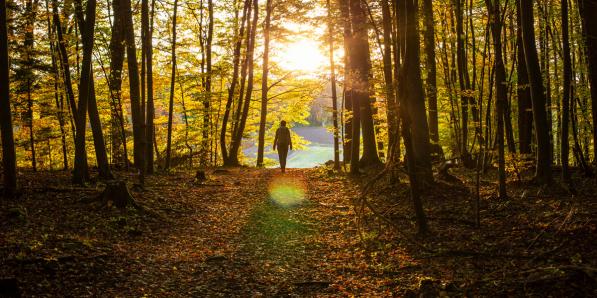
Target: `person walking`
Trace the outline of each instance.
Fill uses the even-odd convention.
[[[288,155],[288,151],[293,149],[290,131],[286,126],[286,121],[282,120],[280,123],[280,126],[276,131],[273,147],[273,149],[278,151],[280,166],[283,174],[285,172],[287,155]]]

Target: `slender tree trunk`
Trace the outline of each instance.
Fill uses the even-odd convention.
[[[176,43],[177,27],[176,29],[177,19],[176,21],[177,16],[178,0],[174,0],[174,9],[172,21],[172,32],[171,55],[171,74],[170,89],[169,106],[167,136],[166,158],[165,165],[165,169],[169,170],[171,162],[171,154],[172,132],[173,110],[175,88],[174,90],[176,75]]]
[[[0,86],[4,86],[0,90],[0,128],[2,143],[2,164],[4,188],[4,197],[12,197],[15,193],[17,185],[16,168],[16,154],[13,135],[12,116],[10,105],[9,57],[8,52],[8,29],[6,0],[0,0]]]
[[[418,9],[415,4],[416,0],[405,0],[405,12],[407,13],[403,31],[406,45],[404,56],[403,68],[404,76],[399,86],[405,90],[399,91],[403,96],[407,96],[403,101],[409,103],[402,108],[407,109],[411,123],[409,124],[412,137],[412,142],[414,154],[417,179],[420,183],[425,183],[433,181],[430,153],[430,149],[429,132],[425,108],[425,100],[421,77],[418,20]]]
[[[420,68],[419,47],[418,16],[416,0],[398,0],[399,8],[404,10],[403,15],[405,18],[400,31],[404,34],[402,38],[405,44],[404,61],[399,79],[399,88],[401,107],[400,111],[402,127],[402,134],[406,151],[406,155],[410,184],[411,198],[413,202],[419,234],[426,234],[429,230],[426,217],[420,197],[419,190],[423,181],[428,178],[426,173],[427,171],[424,161],[417,157],[417,150],[426,148],[417,147],[415,136],[419,132],[420,128],[416,128],[417,123],[413,122],[411,127],[411,119],[422,116],[426,124],[426,116],[412,112],[417,110],[410,105],[420,106],[424,102]],[[429,162],[429,172],[430,170],[430,160],[427,156],[427,162]],[[427,145],[429,144],[428,131],[427,132]],[[420,178],[424,178],[422,182]]]
[[[63,161],[63,170],[68,170],[68,154],[67,149],[66,136],[64,112],[63,100],[62,95],[60,92],[60,69],[58,68],[56,46],[54,38],[54,29],[51,18],[52,15],[49,10],[49,5],[48,0],[46,0],[46,13],[48,28],[48,35],[50,48],[50,52],[52,64],[52,70],[54,82],[54,98],[56,106],[56,116],[58,120],[60,126]],[[49,154],[51,155],[51,151]]]
[[[531,97],[527,70],[522,39],[522,29],[520,13],[520,8],[517,4],[517,78],[518,116],[519,149],[521,154],[530,154],[531,152],[533,119]]]
[[[226,142],[227,125],[229,119],[235,92],[238,81],[238,77],[240,60],[242,43],[245,29],[245,23],[250,5],[250,0],[244,0],[243,14],[241,18],[239,31],[236,37],[236,42],[233,55],[233,73],[228,91],[228,96],[222,122],[222,127],[220,133],[220,146],[224,165],[229,164],[229,157]],[[235,13],[238,15],[238,9]]]
[[[92,65],[90,67],[91,72],[89,76],[90,81],[89,85],[87,111],[92,132],[97,165],[99,170],[99,176],[104,179],[112,179],[113,176],[110,170],[102,129],[96,102],[94,77]],[[86,30],[87,23],[83,15],[81,1],[75,2],[77,14],[76,12],[77,23],[81,32],[85,32]],[[82,42],[84,49],[89,41],[89,40],[84,38]]]
[[[185,146],[189,151],[189,168],[193,168],[193,149],[189,142],[189,125],[187,109],[186,107],[184,95],[184,88],[183,83],[179,81],[179,85],[181,94],[181,103],[183,111],[183,116],[185,124],[185,139],[184,137]]]
[[[140,185],[144,185],[144,180],[146,172],[145,150],[146,146],[144,123],[144,114],[141,108],[140,95],[139,71],[137,62],[134,30],[131,6],[130,0],[115,0],[118,1],[123,1],[121,6],[124,23],[123,26],[125,29],[125,38],[129,79],[129,84],[131,104],[131,113],[133,125],[134,155],[135,166],[139,172]]]
[[[456,15],[456,31],[457,47],[456,51],[457,61],[458,79],[460,87],[461,109],[461,126],[462,136],[460,152],[461,157],[465,165],[471,165],[472,163],[468,149],[468,122],[469,96],[468,92],[470,88],[470,84],[467,79],[468,77],[468,71],[466,57],[465,42],[465,38],[463,26],[463,22],[464,14],[461,0],[454,0],[455,11]]]
[[[568,0],[561,0],[562,41],[563,43],[563,86],[562,109],[561,136],[560,148],[561,152],[562,176],[563,182],[570,183],[569,158],[569,105],[571,96],[572,74],[568,25]]]
[[[31,165],[34,172],[37,171],[37,166],[33,117],[33,103],[32,94],[34,81],[33,67],[34,62],[33,58],[34,44],[35,19],[37,14],[37,1],[29,0],[26,1],[25,14],[25,22],[24,50],[24,55],[25,81],[25,85],[27,96],[27,110],[26,114],[27,126],[29,133],[29,139],[31,154]]]
[[[91,126],[93,137],[97,163],[99,172],[99,176],[104,179],[114,179],[110,169],[106,149],[105,142],[101,125],[99,114],[97,107],[95,92],[95,86],[94,82],[93,73],[91,73],[90,78],[91,78],[90,95],[88,99],[88,107],[89,119]]]
[[[394,148],[397,126],[396,115],[395,111],[396,101],[394,78],[392,60],[393,43],[392,16],[388,1],[384,0],[381,1],[382,9],[383,31],[383,63],[384,83],[384,87],[386,103],[386,111],[388,135],[388,155],[392,155],[390,148]]]
[[[423,8],[425,28],[424,39],[426,62],[425,67],[427,71],[426,86],[426,94],[428,98],[429,128],[430,139],[434,144],[438,144],[439,140],[438,115],[437,96],[436,70],[435,51],[435,37],[432,0],[423,0]]]
[[[582,20],[585,51],[588,67],[588,75],[592,100],[591,103],[593,135],[593,156],[594,164],[597,159],[597,1],[593,0],[579,0],[578,3],[580,15]]]
[[[81,26],[83,43],[83,58],[81,68],[81,76],[79,86],[79,102],[75,119],[76,123],[75,154],[75,160],[73,176],[73,183],[78,184],[84,184],[88,178],[87,157],[85,141],[86,123],[86,117],[88,110],[89,97],[92,96],[92,54],[94,43],[94,37],[96,4],[96,0],[88,0],[85,13],[84,26]],[[83,18],[79,17],[79,20],[83,22]]]
[[[377,152],[375,133],[369,86],[370,68],[370,50],[368,38],[367,21],[365,10],[361,1],[357,0],[350,0],[349,5],[352,30],[351,47],[350,52],[352,83],[353,114],[359,116],[363,140],[363,155],[357,164],[361,167],[373,166],[381,164]],[[359,144],[352,145],[353,150],[358,150]],[[358,151],[356,154],[352,153],[352,157],[358,156]],[[356,141],[357,137],[353,135],[353,139]],[[353,134],[356,130],[353,126]]]
[[[330,74],[330,80],[332,96],[332,109],[334,144],[334,170],[340,170],[339,147],[339,138],[338,115],[337,99],[336,78],[335,70],[334,53],[334,33],[331,2],[330,0],[327,0],[326,4],[328,12],[328,23],[329,45]]]
[[[230,152],[229,159],[231,165],[239,165],[238,154],[242,143],[243,135],[249,111],[254,82],[254,51],[257,32],[258,12],[258,0],[253,0],[253,18],[250,31],[248,32],[250,37],[247,49],[247,57],[246,57],[248,68],[247,88],[243,107],[236,133],[233,137],[232,144]],[[238,102],[242,105],[242,100]]]
[[[123,14],[122,1],[118,0],[113,0],[112,5],[114,14],[114,18],[109,48],[110,48],[110,82],[109,86],[111,99],[114,102],[111,117],[111,131],[113,143],[113,149],[114,159],[118,161],[122,161],[124,167],[128,167],[129,162],[126,141],[126,134],[122,106],[122,73],[125,50],[125,30],[124,25],[125,23]]]
[[[548,184],[552,181],[550,150],[550,145],[549,132],[545,104],[546,103],[541,72],[535,42],[533,10],[532,1],[520,1],[520,5],[522,26],[522,37],[530,85],[533,114],[536,135],[537,147],[536,170],[535,177],[537,181],[542,184]]]
[[[344,121],[343,152],[343,158],[344,164],[351,162],[352,152],[352,141],[353,137],[352,134],[354,118],[352,106],[352,96],[349,77],[350,77],[350,47],[352,32],[350,20],[349,0],[339,0],[339,5],[341,14],[343,29],[344,57],[344,79],[343,98],[344,108],[342,113],[346,116]]]
[[[146,55],[145,55],[147,71],[147,92],[146,129],[146,134],[147,146],[146,148],[147,174],[154,174],[154,155],[153,151],[154,141],[154,132],[155,134],[154,123],[155,111],[153,93],[153,46],[152,42],[153,32],[153,23],[155,4],[155,0],[152,0],[151,11],[151,17],[147,16],[143,19],[150,23],[146,25],[146,30],[144,44]],[[142,14],[148,14],[149,7],[144,7]],[[148,6],[147,0],[143,0],[142,6]]]
[[[263,34],[264,36],[264,45],[262,69],[261,106],[258,141],[257,164],[258,167],[262,167],[264,158],[265,134],[265,130],[267,115],[268,91],[269,58],[270,30],[271,26],[272,2],[274,0],[267,0],[266,5],[266,14]]]
[[[204,106],[203,129],[203,146],[202,150],[205,154],[203,160],[207,162],[208,153],[211,151],[209,147],[210,133],[209,134],[210,127],[212,88],[212,46],[214,26],[214,13],[213,2],[212,0],[208,0],[208,28],[205,48],[206,58],[206,66],[205,89],[206,96],[203,101]]]
[[[500,199],[507,199],[506,184],[504,138],[504,110],[507,100],[507,95],[506,74],[502,54],[502,18],[500,10],[500,2],[497,0],[485,0],[489,12],[494,49],[494,64],[495,78],[496,100],[497,133],[498,153],[498,191]]]
[[[69,103],[71,113],[74,119],[77,110],[76,106],[74,93],[72,85],[71,73],[70,68],[66,46],[67,46],[67,42],[64,37],[63,31],[63,27],[60,21],[60,17],[58,11],[58,0],[53,0],[52,4],[53,8],[53,19],[57,35],[58,41],[58,45],[59,61],[60,61],[63,74],[64,85],[66,93],[68,103]]]

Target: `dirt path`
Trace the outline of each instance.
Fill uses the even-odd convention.
[[[450,296],[534,296],[550,292],[560,297],[575,288],[573,296],[595,296],[597,285],[592,278],[584,278],[585,270],[594,270],[595,251],[593,242],[595,205],[593,188],[587,188],[581,200],[559,196],[528,199],[516,196],[505,202],[493,200],[490,195],[483,198],[483,227],[479,229],[469,224],[470,202],[466,188],[438,182],[426,194],[426,207],[433,233],[420,241],[435,252],[423,251],[408,238],[400,236],[371,214],[362,214],[357,225],[351,201],[357,194],[358,181],[328,173],[325,169],[293,169],[283,175],[276,169],[235,168],[210,172],[208,182],[196,183],[189,171],[149,177],[145,190],[134,190],[132,194],[140,204],[158,214],[116,209],[94,200],[104,188],[101,184],[84,188],[71,186],[69,174],[64,172],[23,173],[20,179],[25,186],[19,200],[0,200],[0,297],[4,296],[7,285],[16,280],[23,297],[144,297],[303,297],[308,296],[341,297],[361,296],[366,297],[418,296],[423,293],[430,297],[450,292]],[[408,237],[414,237],[411,206],[407,195],[398,193],[408,188],[389,189],[379,186],[379,196],[369,202],[387,211],[386,215],[402,227]],[[136,178],[124,173],[117,173],[130,182]],[[485,190],[490,194],[496,189],[489,183]],[[551,274],[553,266],[560,266],[556,274]],[[535,271],[543,274],[537,279]]]
[[[347,205],[352,190],[343,179],[319,175],[316,170],[293,169],[283,175],[276,169],[237,168],[214,172],[206,183],[193,183],[190,173],[151,176],[148,180],[146,190],[132,193],[140,203],[162,215],[158,218],[130,211],[124,212],[82,202],[98,194],[102,187],[78,189],[69,187],[67,174],[48,173],[47,177],[33,181],[22,202],[3,202],[2,210],[23,209],[28,217],[24,221],[10,220],[1,224],[0,276],[16,277],[24,296],[60,296],[66,293],[76,296],[163,296],[174,297],[197,296],[273,296],[336,295],[344,291],[343,270],[358,272],[350,252],[358,238],[349,225],[353,218]],[[64,186],[47,189],[45,185]]]
[[[292,170],[283,175],[276,170],[256,170],[247,175],[232,173],[217,177],[215,181],[223,181],[228,177],[241,179],[233,184],[238,187],[219,197],[217,205],[225,205],[224,209],[220,209],[217,213],[224,217],[230,216],[228,220],[219,218],[217,223],[213,223],[207,226],[217,225],[223,233],[233,231],[226,236],[211,233],[207,245],[208,251],[197,264],[189,264],[188,272],[193,276],[187,293],[193,295],[222,296],[279,296],[330,295],[337,292],[332,286],[338,282],[334,272],[329,270],[327,257],[330,247],[326,241],[334,241],[326,231],[339,230],[344,221],[322,221],[321,215],[335,213],[346,220],[351,220],[346,205],[336,205],[330,202],[321,204],[321,198],[334,197],[340,199],[348,199],[340,184],[330,190],[330,185],[309,176],[309,170]],[[201,224],[191,226],[199,235],[205,227]]]

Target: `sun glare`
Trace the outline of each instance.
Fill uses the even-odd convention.
[[[302,39],[291,43],[279,45],[276,55],[277,61],[282,68],[292,71],[299,71],[307,74],[319,71],[323,68],[327,67],[326,58],[320,49],[318,42],[306,39]]]

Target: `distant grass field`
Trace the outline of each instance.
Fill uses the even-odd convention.
[[[329,145],[314,144],[308,145],[306,150],[295,151],[291,151],[288,158],[287,163],[287,168],[311,168],[319,165],[324,163],[329,160],[333,160],[333,146]]]

